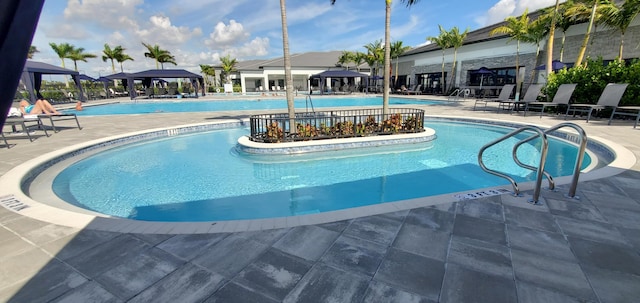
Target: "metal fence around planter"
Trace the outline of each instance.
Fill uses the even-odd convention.
[[[290,121],[288,113],[254,115],[250,117],[250,125],[251,129],[250,140],[257,142],[264,142],[269,143],[341,138],[382,135],[401,133],[414,133],[423,132],[424,110],[409,108],[390,108],[386,116],[381,109],[342,110],[307,112],[296,113],[294,121],[295,133],[290,130]]]

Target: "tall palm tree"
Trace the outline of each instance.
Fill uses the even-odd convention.
[[[570,0],[561,4],[558,9],[556,16],[556,24],[555,28],[558,28],[562,30],[562,36],[560,50],[559,59],[562,63],[563,60],[565,43],[566,41],[566,33],[570,26],[574,24],[570,16],[566,13],[567,9],[571,4],[573,0]]]
[[[396,59],[395,70],[395,80],[394,87],[398,86],[397,85],[398,77],[398,65],[399,57],[411,48],[410,46],[403,46],[403,42],[401,41],[396,41],[391,44],[391,57]]]
[[[371,63],[372,68],[374,68],[374,76],[379,75],[379,64],[383,63],[384,57],[384,51],[381,40],[377,40],[364,46],[367,51],[366,56],[367,56],[366,61]]]
[[[457,27],[453,27],[448,33],[449,42],[450,46],[454,48],[453,62],[452,67],[452,71],[450,79],[450,89],[454,83],[456,65],[457,61],[457,51],[463,44],[469,31],[468,27],[462,34]]]
[[[445,65],[445,53],[446,49],[452,46],[450,42],[449,36],[449,32],[444,29],[441,25],[438,25],[440,31],[438,36],[427,37],[427,40],[439,46],[442,50],[442,54],[441,77],[441,91],[444,95]]]
[[[31,45],[28,51],[28,57],[26,58],[31,59],[32,59],[35,53],[39,52],[39,51],[36,46]]]
[[[286,0],[280,0],[281,22],[283,41],[283,57],[285,73],[285,87],[288,111],[289,121],[289,131],[292,133],[296,133],[297,128],[295,125],[295,110],[294,106],[293,85],[290,57],[289,43],[287,23],[286,10]]]
[[[221,67],[223,71],[226,83],[231,83],[230,76],[230,74],[236,70],[235,68],[237,64],[237,59],[233,58],[233,59],[228,55],[220,58],[221,62]]]
[[[603,21],[606,25],[619,31],[620,31],[621,35],[618,59],[621,63],[623,59],[624,37],[625,33],[631,22],[633,21],[640,11],[640,0],[626,0],[622,5],[616,5],[615,2],[608,5],[603,9]]]
[[[384,85],[383,94],[383,114],[388,114],[389,91],[389,87],[390,81],[389,82],[390,68],[390,26],[391,8],[392,0],[385,0],[386,9],[385,10],[385,32],[384,59],[384,74],[383,87]],[[400,0],[401,2],[406,4],[407,8],[419,2],[419,0]],[[330,0],[331,4],[335,4],[336,0]]]
[[[502,26],[493,29],[490,33],[491,36],[498,34],[506,34],[510,36],[509,41],[516,40],[516,93],[515,100],[518,101],[520,92],[521,85],[519,67],[519,51],[520,41],[525,40],[528,33],[528,29],[530,21],[528,14],[528,9],[518,18],[511,16],[505,19],[506,24]]]
[[[121,46],[116,46],[116,47],[112,49],[109,45],[105,43],[102,58],[103,62],[105,62],[110,59],[112,67],[112,72],[114,73],[116,72],[115,67],[115,60],[120,53],[122,53],[123,49]]]
[[[574,22],[583,22],[589,19],[589,24],[584,36],[575,64],[577,66],[582,65],[589,42],[591,38],[592,30],[594,31],[601,17],[602,5],[607,5],[609,0],[576,0],[572,5],[567,8],[566,14],[570,16]]]
[[[78,71],[77,61],[81,61],[86,62],[88,58],[96,58],[97,56],[93,54],[89,53],[85,53],[85,49],[81,47],[77,48],[75,48],[68,54],[68,58],[72,60],[74,64],[75,71]]]
[[[123,72],[123,62],[127,61],[129,60],[134,61],[134,59],[128,55],[122,52],[116,55],[115,60],[119,63],[121,68],[121,72]]]
[[[527,34],[523,38],[523,42],[531,43],[536,45],[536,53],[534,62],[537,64],[541,48],[540,44],[549,33],[550,31],[553,15],[541,15],[539,18],[531,22],[527,30]],[[533,77],[536,69],[532,69],[531,74],[530,80],[530,84],[533,83]],[[547,62],[546,70],[551,68],[551,63]]]
[[[169,51],[161,49],[157,44],[152,46],[152,45],[142,42],[143,46],[145,46],[146,47],[148,51],[144,53],[145,57],[154,59],[156,64],[156,69],[159,69],[159,64],[162,60],[162,63],[167,62],[171,63],[176,64],[174,58]]]
[[[57,55],[58,55],[61,60],[62,65],[61,63],[62,68],[66,68],[65,65],[65,60],[69,55],[74,48],[71,44],[65,43],[58,44],[54,43],[49,43],[49,44]],[[67,76],[66,75],[64,76],[65,80],[65,85],[68,89],[69,88],[69,84]]]
[[[209,85],[213,85],[215,81],[215,71],[214,67],[210,65],[200,64],[201,72],[203,75],[205,80],[204,82],[205,86]],[[210,79],[213,78],[213,80]],[[206,92],[206,87],[205,90]]]
[[[348,71],[348,64],[354,61],[355,54],[351,52],[347,51],[343,51],[339,58],[337,63],[341,65],[342,67],[346,67]]]
[[[161,57],[156,58],[157,62],[159,62],[161,65],[161,69],[164,69],[164,63],[172,63],[173,65],[177,65],[176,60],[175,62],[175,57],[172,55],[167,51],[167,53],[160,56]]]
[[[559,4],[559,0],[556,1],[553,11],[550,12],[550,18],[547,17],[547,19],[550,19],[549,38],[547,44],[547,49],[546,72],[548,76],[553,72],[552,68],[553,52],[553,47],[555,35],[555,31],[556,23],[558,18]],[[536,63],[537,61],[537,54],[536,55]],[[545,15],[549,17],[549,14]],[[539,48],[539,43],[538,46]],[[533,76],[532,79],[533,81]]]
[[[359,73],[360,71],[360,66],[364,63],[367,55],[359,51],[354,52],[353,61],[356,66],[356,69]]]

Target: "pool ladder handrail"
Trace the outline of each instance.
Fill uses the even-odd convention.
[[[566,123],[561,123],[544,131],[545,134],[549,134],[562,128],[567,127],[573,128],[578,134],[579,144],[578,153],[575,164],[570,187],[569,192],[566,196],[570,198],[576,198],[575,194],[576,192],[580,173],[588,140],[585,130],[581,127],[573,123],[565,122]],[[535,135],[523,140],[522,140],[514,145],[514,158],[517,164],[524,168],[526,164],[521,163],[515,154],[515,152],[519,146],[536,138]],[[555,185],[551,176],[545,171],[544,173],[549,181],[549,189],[554,191]],[[529,169],[535,170],[534,166],[528,166]]]
[[[571,127],[578,133],[579,141],[579,147],[570,188],[569,193],[566,195],[571,198],[576,198],[575,193],[576,193],[577,185],[587,143],[587,135],[583,128],[573,123],[564,122],[559,124],[544,131],[532,126],[523,127],[491,142],[482,147],[478,155],[479,162],[482,169],[489,173],[505,178],[510,181],[514,189],[515,195],[519,195],[519,190],[515,181],[509,176],[503,173],[488,169],[484,164],[482,158],[483,153],[487,148],[505,140],[525,130],[532,130],[538,133],[516,143],[512,151],[512,155],[516,164],[520,166],[537,172],[536,186],[534,189],[534,193],[532,198],[529,202],[537,204],[540,192],[541,180],[543,175],[548,179],[550,191],[555,188],[555,183],[552,176],[544,170],[548,148],[548,143],[546,135],[563,127]],[[538,167],[536,167],[522,163],[517,156],[517,150],[521,145],[539,137],[542,138],[541,159]]]
[[[540,187],[544,170],[544,165],[546,161],[546,156],[548,149],[548,142],[546,134],[539,128],[532,126],[524,126],[509,133],[483,146],[478,153],[478,162],[480,166],[485,172],[507,179],[511,184],[514,190],[514,195],[519,196],[520,194],[519,188],[517,182],[510,176],[501,172],[487,168],[483,160],[483,154],[486,149],[527,130],[538,133],[533,137],[540,137],[542,141],[542,144],[540,152],[540,161],[538,167],[533,169],[537,171],[536,184],[533,196],[529,203],[537,204],[540,192]],[[516,164],[520,165],[522,163],[517,158],[516,153],[516,149],[514,148],[512,155]],[[530,166],[524,166],[524,168],[530,169]]]
[[[311,105],[311,112],[314,113],[315,113],[315,110],[313,105],[312,100],[310,95],[306,95],[305,100],[306,113],[307,112],[309,112],[309,105]]]

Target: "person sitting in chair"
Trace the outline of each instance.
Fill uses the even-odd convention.
[[[43,99],[39,99],[32,105],[24,99],[20,101],[20,108],[19,108],[23,115],[51,114],[60,114],[47,100]]]

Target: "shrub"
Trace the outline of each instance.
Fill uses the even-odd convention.
[[[561,84],[572,83],[578,84],[571,98],[571,103],[580,103],[595,104],[605,87],[609,83],[630,83],[626,91],[621,100],[621,105],[640,105],[640,61],[636,60],[627,65],[625,62],[612,61],[607,64],[600,58],[594,60],[588,59],[586,67],[582,66],[575,67],[568,69],[564,69],[550,75],[547,84],[542,91],[548,96],[548,100],[552,99]]]

